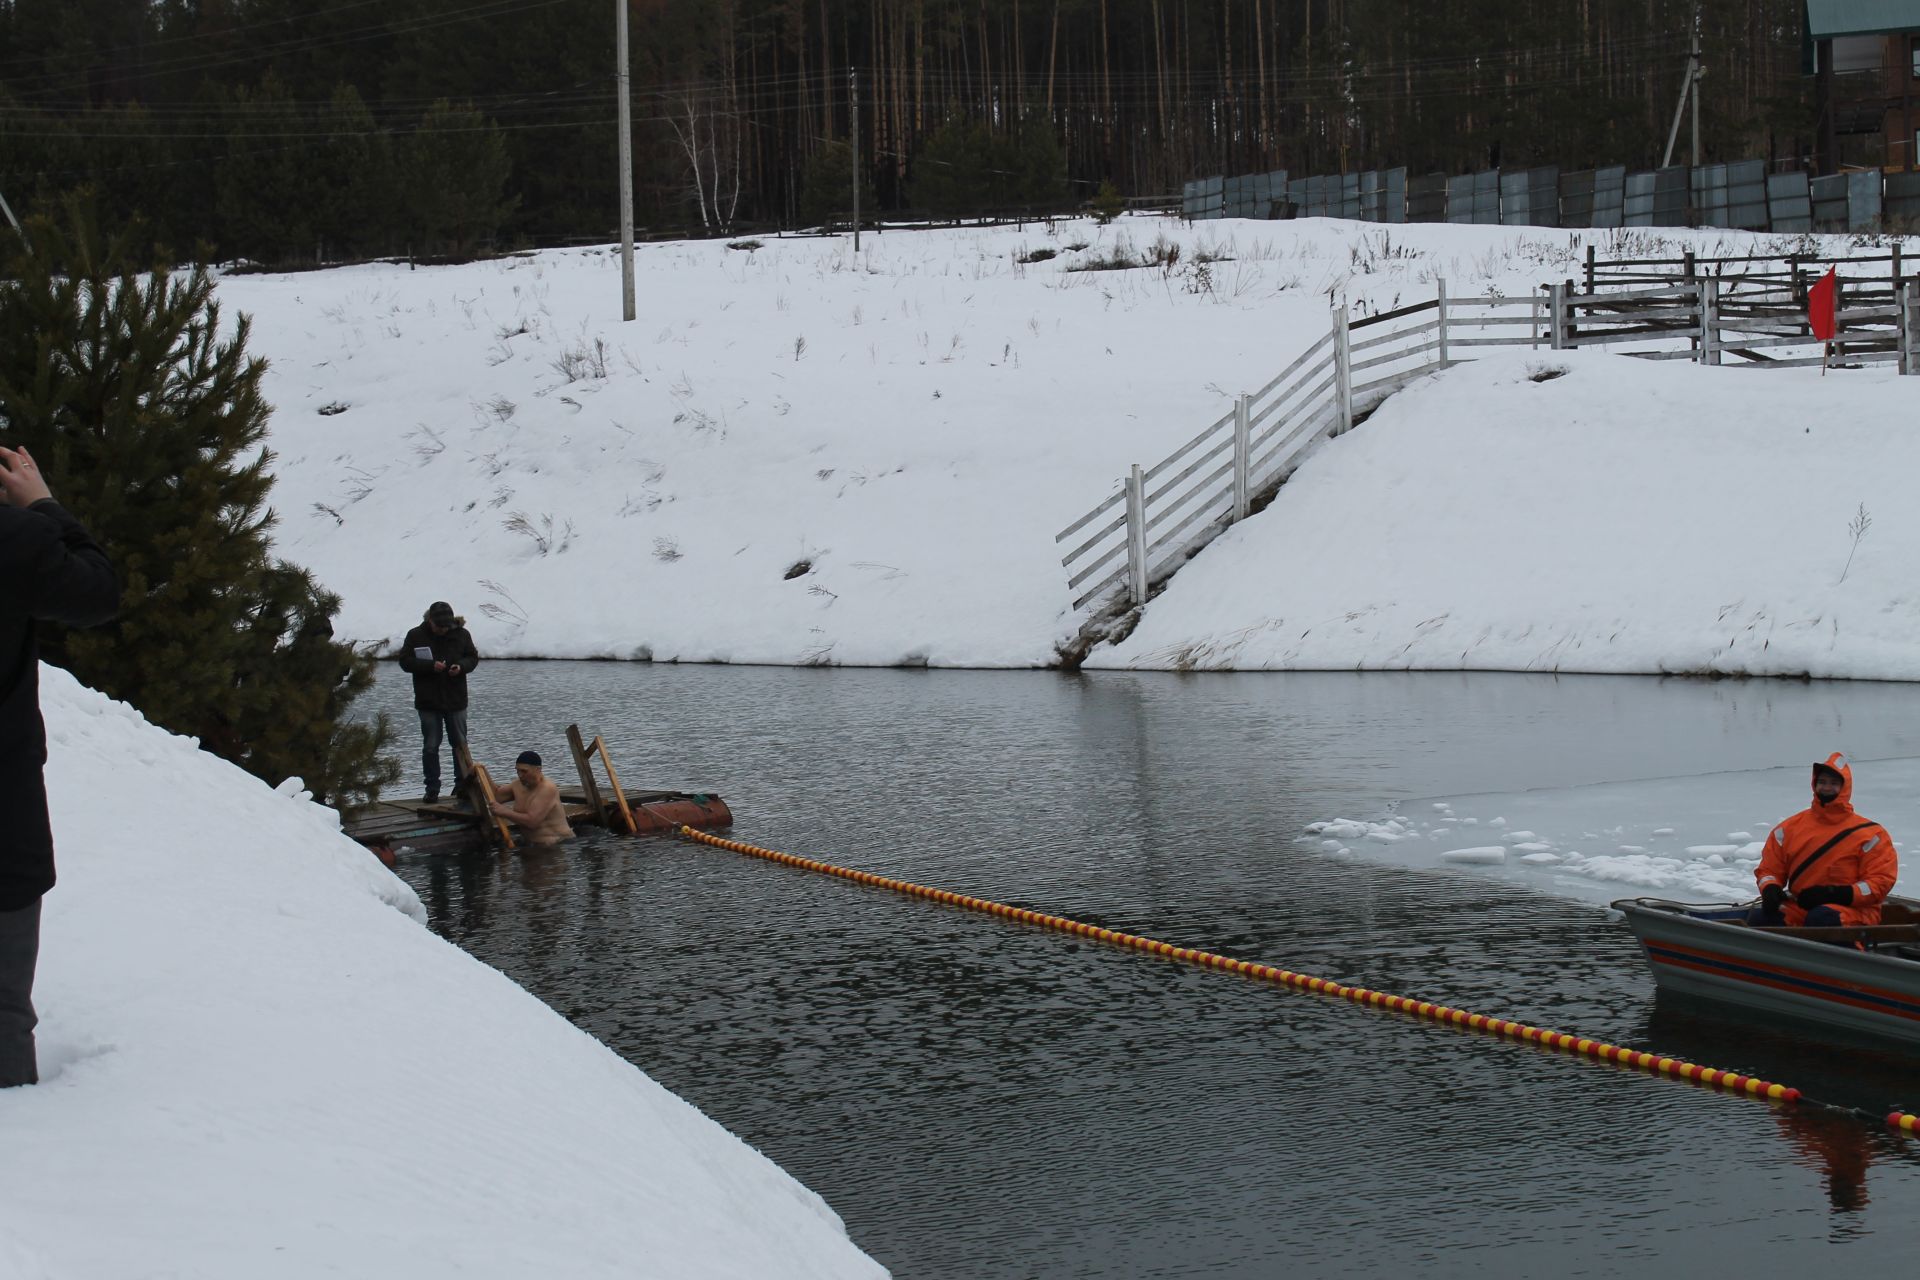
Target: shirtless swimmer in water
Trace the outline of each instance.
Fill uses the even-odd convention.
[[[543,775],[541,756],[529,749],[521,753],[515,764],[516,780],[496,793],[502,798],[491,805],[491,813],[521,827],[530,843],[551,844],[571,838],[574,834],[566,818],[557,784]]]

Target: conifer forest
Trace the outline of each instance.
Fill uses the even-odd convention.
[[[1281,169],[1313,175],[1385,167],[1456,173],[1492,166],[1658,164],[1684,73],[1696,6],[1689,0],[805,0],[629,0],[635,203],[645,233],[686,233],[808,223],[846,213],[855,164],[878,210],[944,215],[1080,205],[1108,181],[1124,196],[1165,196],[1190,177]],[[609,238],[617,224],[615,5],[607,0],[0,0],[0,190],[23,216],[88,187],[109,219],[133,220],[172,253],[290,263],[392,253],[445,254]],[[1801,0],[1704,0],[1702,126],[1706,158],[1803,163],[1812,145],[1811,85],[1801,70]]]

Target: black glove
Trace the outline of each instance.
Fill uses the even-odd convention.
[[[1852,886],[1836,885],[1814,885],[1795,892],[1795,900],[1804,909],[1809,910],[1822,905],[1851,906],[1855,898]]]
[[[1782,886],[1777,883],[1769,883],[1761,889],[1761,901],[1764,911],[1770,914],[1776,914],[1780,912],[1785,896],[1785,892]]]

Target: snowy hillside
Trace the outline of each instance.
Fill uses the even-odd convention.
[[[1455,293],[1524,294],[1577,272],[1589,239],[1606,254],[1796,247],[1742,234],[1566,232],[1524,228],[1123,220],[1115,224],[871,234],[857,262],[845,237],[661,244],[637,249],[640,320],[620,324],[617,253],[597,248],[419,271],[391,265],[223,281],[224,304],[255,316],[254,348],[269,358],[281,549],[343,595],[342,635],[395,641],[433,598],[450,599],[491,654],[850,664],[1045,665],[1074,624],[1052,534],[1109,493],[1129,463],[1156,461],[1327,330],[1329,294],[1342,291],[1365,313],[1430,298],[1438,277]],[[1807,575],[1864,499],[1877,521],[1861,554],[1890,564],[1913,552],[1889,502],[1850,482],[1791,513],[1809,540],[1805,561],[1727,535],[1713,517],[1799,485],[1801,459],[1756,450],[1813,406],[1827,422],[1879,420],[1908,398],[1880,372],[1828,377],[1666,369],[1601,358],[1556,384],[1461,370],[1379,418],[1343,441],[1337,491],[1311,462],[1273,510],[1241,532],[1251,544],[1262,520],[1287,522],[1287,544],[1236,570],[1243,613],[1188,608],[1170,593],[1115,661],[1168,665],[1493,665],[1556,660],[1591,670],[1701,669],[1709,634],[1768,669],[1797,669],[1767,644],[1648,611],[1700,597],[1699,577],[1654,590],[1660,572],[1624,558],[1657,544],[1712,571],[1713,608],[1777,630],[1821,614]],[[1533,580],[1487,578],[1489,544],[1560,527],[1570,513],[1612,510],[1641,532],[1582,554],[1599,576],[1564,584],[1593,614],[1576,624],[1528,605]],[[1319,645],[1240,644],[1233,637],[1299,611],[1378,620]],[[1369,580],[1387,531],[1420,540],[1420,606],[1402,605],[1398,586]],[[1882,471],[1875,437],[1830,436],[1836,477]],[[1861,614],[1902,609],[1864,564],[1845,584]],[[1541,431],[1491,473],[1482,455],[1502,425]],[[1542,573],[1550,548],[1594,532],[1584,513],[1515,572]],[[1876,672],[1887,655],[1842,637],[1845,673]],[[1124,272],[1071,269],[1120,254],[1167,259]],[[1644,430],[1583,432],[1580,424],[1618,421]],[[1391,492],[1352,478],[1399,474]],[[1444,642],[1421,626],[1448,611]]]
[[[1208,669],[1450,668],[1600,672],[1668,672],[1920,679],[1920,594],[1911,575],[1920,535],[1911,487],[1920,467],[1920,380],[1872,371],[1820,377],[1818,369],[1769,372],[1641,361],[1593,352],[1500,353],[1407,388],[1359,429],[1328,443],[1267,511],[1230,530],[1180,571],[1123,645],[1097,654],[1089,665]]]
[[[0,1275],[39,1277],[569,1276],[855,1276],[884,1274],[849,1242],[835,1213],[788,1175],[500,975],[425,931],[414,892],[338,832],[336,816],[285,787],[276,792],[49,668],[43,668],[50,796],[62,882],[46,900],[38,986],[42,1085],[0,1093]]]

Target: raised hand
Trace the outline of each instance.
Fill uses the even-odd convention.
[[[51,493],[36,463],[24,447],[16,450],[0,445],[0,495],[10,505],[24,507],[51,497]]]

